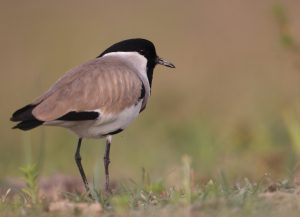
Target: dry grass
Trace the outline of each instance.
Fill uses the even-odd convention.
[[[141,183],[131,182],[121,182],[114,186],[113,194],[108,195],[97,189],[93,194],[95,199],[90,199],[85,193],[81,183],[78,179],[59,175],[53,177],[41,178],[38,187],[39,195],[37,201],[22,191],[25,187],[22,182],[13,184],[11,180],[7,180],[8,185],[2,188],[0,207],[1,216],[119,216],[223,216],[279,216],[287,215],[290,216],[298,216],[300,212],[300,198],[299,200],[300,189],[295,183],[289,180],[285,180],[280,182],[273,182],[270,177],[266,176],[256,182],[245,179],[238,181],[233,184],[229,183],[225,175],[221,174],[217,180],[210,180],[206,183],[196,182],[189,157],[184,156],[182,162],[182,166],[179,172],[177,182],[177,187],[165,185],[165,180],[154,182],[144,179]]]

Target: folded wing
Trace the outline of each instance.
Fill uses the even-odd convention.
[[[22,128],[18,127],[21,123],[33,126],[33,128],[43,123],[58,120],[72,121],[73,120],[90,120],[99,118],[103,115],[114,115],[131,106],[141,99],[141,95],[145,95],[143,84],[134,68],[133,68],[120,59],[107,57],[93,60],[88,62],[73,69],[68,72],[51,87],[47,92],[30,104],[20,109],[14,113],[11,119],[13,121],[21,121],[15,128]],[[25,128],[30,128],[31,126]]]

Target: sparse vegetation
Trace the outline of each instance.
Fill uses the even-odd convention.
[[[38,202],[38,182],[37,184],[38,173],[37,168],[35,164],[28,164],[20,168],[21,173],[22,171],[22,176],[25,183],[25,187],[21,189],[22,191],[25,195],[30,201],[30,203],[35,204]]]
[[[22,192],[15,193],[7,198],[7,195],[1,199],[0,210],[3,216],[87,216],[131,216],[176,216],[180,217],[189,216],[241,216],[245,217],[250,216],[282,216],[283,213],[292,217],[298,215],[300,211],[299,205],[300,201],[299,195],[300,189],[289,180],[285,180],[280,182],[272,182],[270,178],[266,175],[256,182],[250,180],[245,178],[232,184],[228,183],[226,176],[222,172],[217,180],[210,180],[205,183],[196,183],[193,178],[192,169],[190,165],[190,157],[184,156],[183,158],[181,171],[177,171],[181,174],[178,187],[167,186],[162,182],[151,182],[138,184],[132,182],[118,185],[112,195],[101,194],[103,198],[98,202],[92,200],[85,194],[61,192],[61,197],[55,200],[44,197],[39,198],[40,203],[33,203],[36,191],[35,184],[31,183],[32,178],[27,178],[27,190],[22,189],[25,193],[31,197],[32,201],[25,199]],[[29,166],[26,170],[26,174],[34,172],[34,167]]]

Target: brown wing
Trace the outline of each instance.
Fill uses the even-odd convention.
[[[36,118],[42,121],[53,121],[72,111],[89,111],[98,110],[103,114],[115,114],[132,105],[137,101],[141,93],[142,83],[133,68],[120,59],[109,57],[105,57],[90,61],[68,72],[59,80],[42,96],[35,100],[33,104],[39,104],[33,109],[32,113]]]

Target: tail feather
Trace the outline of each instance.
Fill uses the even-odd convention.
[[[35,105],[29,104],[13,113],[12,117],[10,119],[11,121],[16,122],[21,122],[12,128],[14,129],[29,130],[34,128],[43,124],[44,122],[37,119],[33,116],[32,111],[37,105]]]
[[[28,105],[27,105],[16,111],[15,111],[10,119],[11,121],[15,122],[27,120],[31,119],[35,119],[33,115],[32,114],[32,110],[37,106],[35,105],[30,104]]]
[[[20,129],[26,131],[32,129],[41,125],[45,122],[37,120],[36,120],[26,120],[28,121],[23,121],[19,123],[11,129]]]

